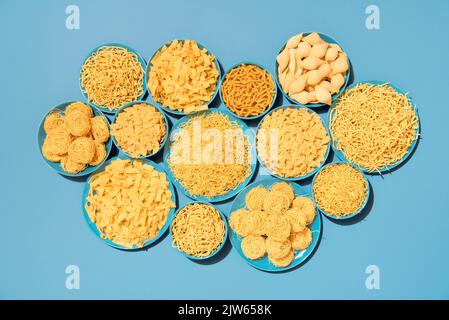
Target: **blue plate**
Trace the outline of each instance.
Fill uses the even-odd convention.
[[[414,142],[410,146],[406,154],[396,163],[392,165],[386,166],[380,169],[375,172],[371,172],[367,169],[363,167],[356,164],[352,163],[351,164],[360,170],[366,173],[371,174],[390,172],[392,170],[397,167],[411,156],[416,146],[418,139],[418,135]],[[343,161],[350,162],[345,156],[343,152],[335,147],[337,142],[331,135],[331,143],[332,149],[338,158]],[[371,81],[363,81],[353,84],[346,89],[348,90],[355,87],[356,85],[366,83],[375,85],[379,85],[387,83],[382,81],[375,80]],[[418,119],[418,127],[416,130],[416,134],[419,135],[420,131],[420,123],[418,110],[415,104],[414,106],[412,100],[409,96],[408,98],[415,112]],[[336,107],[338,100],[332,104],[332,105],[328,114],[328,126],[330,126],[330,118],[332,109]],[[397,87],[389,83],[388,86],[394,89],[399,93],[405,95],[406,93]]]
[[[193,260],[203,260],[208,259],[214,256],[222,249],[226,242],[227,238],[226,236],[228,232],[228,225],[226,217],[221,211],[210,203],[201,201],[196,201],[185,204],[183,207],[179,208],[173,216],[170,222],[170,233],[172,240],[172,245],[175,249],[186,257]],[[219,213],[224,223],[225,227],[225,232],[223,241],[217,249],[208,256],[204,257],[198,257],[190,255],[182,251],[173,244],[172,227],[172,223],[174,218],[180,211],[180,210],[189,205],[193,204],[196,203],[201,203],[206,204],[216,209]]]
[[[53,162],[49,161],[43,156],[42,151],[42,146],[46,137],[46,133],[44,129],[44,122],[46,117],[50,114],[54,112],[64,113],[68,105],[79,101],[69,101],[61,104],[51,109],[43,118],[40,124],[38,131],[38,136],[37,140],[39,149],[42,157],[47,164],[57,172],[62,175],[70,177],[79,177],[87,175],[97,170],[103,163],[107,158],[111,150],[112,145],[112,141],[111,136],[105,144],[106,150],[106,156],[104,160],[100,164],[96,166],[89,166],[84,170],[78,173],[74,174],[68,173],[63,170],[59,162]],[[91,106],[94,116],[102,116],[106,121],[109,126],[109,122],[107,118],[98,108]]]
[[[284,96],[292,103],[296,104],[310,108],[317,108],[327,105],[323,103],[319,103],[309,104],[304,105],[292,98],[285,92],[279,82],[278,65],[277,59],[275,59],[275,78],[277,85],[281,91]],[[332,101],[334,102],[338,97],[345,89],[348,83],[350,76],[351,72],[351,68],[349,67],[345,77],[345,82],[338,93],[332,95]],[[327,41],[325,42],[330,43],[337,44],[341,48],[344,53],[347,53],[340,44],[335,40],[331,37],[323,33],[317,32],[322,40]],[[284,50],[285,44],[277,53],[276,57]],[[303,35],[306,36],[313,32],[303,32]],[[349,56],[348,58],[348,63],[350,66]]]
[[[243,253],[241,246],[242,238],[235,233],[230,227],[229,230],[229,237],[233,246],[239,254],[247,263],[256,268],[264,271],[275,272],[282,272],[293,268],[301,264],[310,256],[317,246],[322,230],[322,223],[320,213],[319,215],[318,211],[313,222],[309,227],[312,233],[312,242],[308,248],[304,250],[299,250],[295,251],[295,257],[291,264],[285,267],[277,267],[270,262],[269,261],[267,255],[260,259],[254,260],[248,259]],[[259,181],[256,181],[247,186],[235,199],[231,208],[231,213],[239,209],[246,207],[245,201],[246,195],[250,190],[258,186],[262,186],[269,189],[274,184],[283,181],[272,177],[270,177]],[[307,196],[313,200],[310,194],[301,186],[295,183],[287,182],[294,190],[295,196]]]
[[[276,83],[276,81],[269,71],[264,67],[256,63],[250,62],[243,62],[236,64],[229,69],[223,76],[223,80],[220,85],[220,90],[219,92],[221,101],[222,101],[226,108],[228,108],[228,111],[232,113],[234,116],[244,120],[251,120],[259,118],[265,115],[272,107],[276,99],[278,91]],[[224,101],[222,95],[222,86],[223,82],[226,77],[227,74],[233,69],[242,65],[254,65],[264,70],[269,74],[272,79],[274,84],[275,84],[275,90],[273,98],[270,104],[261,114],[253,116],[243,117],[245,116],[240,116],[231,111]]]
[[[346,220],[352,218],[357,215],[361,213],[366,206],[367,203],[370,196],[370,186],[369,181],[364,173],[354,165],[353,164],[346,161],[334,161],[336,162],[329,163],[322,167],[315,177],[313,178],[312,185],[312,195],[315,203],[318,209],[325,215],[330,218],[334,220]],[[341,217],[336,216],[329,213],[328,213],[322,209],[320,207],[317,202],[313,193],[313,187],[315,183],[315,180],[319,173],[323,170],[328,166],[333,165],[339,163],[343,163],[347,164],[351,166],[362,174],[367,184],[368,188],[368,190],[364,201],[358,210],[348,215]]]
[[[214,54],[207,48],[195,41],[200,49],[206,49],[208,54],[215,56],[214,62],[219,74],[217,81],[215,90],[210,100],[205,104],[209,105],[214,99],[219,91],[220,83],[222,75],[220,66],[218,60],[217,56]],[[155,104],[165,111],[171,114],[178,115],[184,115],[187,114],[181,111],[175,110],[170,108],[159,103],[152,95],[151,90],[148,90],[149,95]],[[168,41],[157,50],[152,56],[149,60],[148,63],[145,76],[146,83],[150,73],[151,67],[151,62],[156,54],[165,46],[169,46],[172,41]],[[181,42],[186,41],[183,39],[177,41]]]
[[[323,165],[326,161],[328,157],[330,149],[330,143],[328,143],[327,149],[325,154],[324,159],[317,168],[303,176],[293,177],[283,177],[276,174],[271,171],[264,163],[260,158],[257,150],[257,156],[260,163],[270,174],[279,179],[290,181],[302,180],[307,178],[311,176],[317,172]],[[307,109],[310,113],[315,113],[314,111],[304,106],[300,105],[285,105],[276,108],[272,110],[267,114],[264,117],[259,123],[257,127],[256,137],[259,130],[260,126],[267,116],[269,116],[273,112],[281,108],[294,108],[298,109],[302,108]],[[328,136],[330,137],[329,131],[326,125],[323,120],[319,117],[326,131]]]
[[[158,232],[157,236],[154,238],[145,242],[142,248],[135,246],[132,248],[128,248],[121,245],[117,244],[112,241],[108,239],[103,239],[95,223],[91,221],[87,212],[85,209],[86,199],[90,189],[89,181],[92,176],[92,174],[87,180],[84,186],[82,197],[82,208],[84,217],[89,227],[96,237],[100,239],[112,247],[124,250],[136,250],[141,249],[150,245],[155,242],[165,233],[169,226],[170,221],[172,220],[175,209],[176,208],[172,208],[169,212],[166,221],[164,225]],[[157,171],[166,174],[163,168],[159,165],[147,159],[140,160],[141,161],[146,164],[153,166]],[[110,164],[113,160],[120,159],[124,159],[129,160],[131,159],[124,156],[119,155],[119,156],[114,157],[104,163],[98,172],[100,172],[104,170],[106,166]],[[166,175],[168,183],[168,187],[172,194],[172,201],[176,204],[176,198],[175,191],[171,182],[168,176]],[[131,160],[132,161],[138,161],[136,160]]]
[[[213,109],[204,110],[197,113],[191,114],[181,118],[173,127],[170,133],[170,136],[164,148],[163,162],[166,170],[170,178],[173,182],[177,189],[182,191],[187,196],[195,200],[205,202],[218,202],[229,199],[241,191],[250,181],[255,171],[257,163],[256,159],[257,159],[254,134],[250,128],[241,120],[236,118],[227,110]],[[208,114],[214,112],[223,114],[228,116],[230,120],[238,124],[243,130],[245,135],[249,140],[251,147],[251,171],[248,177],[240,184],[236,188],[229,191],[226,194],[209,198],[199,196],[191,195],[176,178],[171,170],[167,160],[169,158],[171,150],[170,149],[176,135],[185,123],[191,119],[191,118],[200,114]]]
[[[116,43],[107,43],[97,47],[92,50],[84,60],[82,64],[83,65],[89,57],[99,49],[106,46],[112,46],[124,48],[133,53],[138,57],[138,60],[142,67],[143,71],[143,91],[141,96],[137,98],[138,101],[142,100],[145,95],[147,88],[145,72],[147,65],[145,61],[137,51],[128,46],[122,44]],[[93,101],[88,101],[91,106],[95,106],[103,112],[109,114],[115,114],[118,110],[111,110],[105,107],[98,106],[93,103]],[[87,101],[88,97],[87,93],[85,92],[84,88],[81,83],[81,68],[80,71],[80,80],[79,84],[81,92]]]
[[[157,151],[147,155],[138,157],[137,159],[142,159],[151,157],[157,154],[164,146],[167,140],[168,135],[169,131],[168,120],[164,112],[157,106],[151,104],[145,101],[135,101],[128,103],[123,106],[119,109],[117,111],[113,119],[113,124],[115,123],[118,116],[120,112],[121,112],[126,108],[130,107],[136,104],[145,104],[151,106],[155,108],[162,114],[165,124],[166,131],[164,139],[159,148]],[[135,158],[133,157],[127,153],[121,148],[116,140],[115,136],[112,135],[113,142],[120,152],[121,152],[125,155],[130,158]]]

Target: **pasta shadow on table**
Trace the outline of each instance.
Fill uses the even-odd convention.
[[[201,265],[212,265],[217,263],[223,260],[229,253],[232,247],[227,235],[225,235],[226,238],[225,243],[218,253],[213,256],[207,259],[201,260],[190,259],[191,261]]]
[[[335,219],[330,217],[325,216],[331,221],[337,224],[342,225],[352,225],[360,222],[366,219],[370,212],[371,212],[374,202],[374,198],[375,198],[373,189],[371,183],[369,184],[370,192],[370,196],[368,200],[366,205],[360,213],[351,218],[344,220]]]

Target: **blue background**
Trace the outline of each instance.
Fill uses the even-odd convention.
[[[1,204],[0,239],[0,298],[272,298],[276,299],[319,298],[449,298],[449,217],[447,203],[449,116],[448,98],[449,46],[447,39],[449,5],[448,1],[220,1],[134,1],[128,5],[121,1],[2,1],[0,5],[0,38],[3,42],[0,58],[1,152],[0,162],[3,172],[0,190]],[[124,252],[109,247],[95,237],[84,221],[81,208],[82,182],[72,181],[53,172],[42,160],[36,142],[37,129],[43,115],[52,107],[65,101],[82,99],[78,84],[79,68],[87,53],[99,44],[113,42],[128,44],[148,59],[161,44],[174,38],[192,38],[210,48],[217,56],[225,69],[240,61],[249,60],[266,65],[272,73],[276,52],[291,35],[310,30],[330,34],[345,48],[352,63],[356,81],[373,79],[390,81],[411,94],[419,108],[422,127],[422,138],[413,157],[398,170],[383,177],[373,176],[369,178],[374,191],[374,203],[368,215],[357,224],[340,225],[324,218],[322,240],[314,256],[297,270],[281,274],[269,274],[252,268],[232,249],[215,264],[204,265],[190,261],[173,249],[168,236],[147,251]],[[81,12],[81,30],[67,30],[65,9],[68,4],[77,4]],[[380,6],[381,30],[367,30],[365,9],[370,3]],[[72,264],[79,266],[81,273],[81,289],[67,291],[65,267]],[[373,264],[379,266],[381,274],[380,290],[367,290],[365,268]],[[220,205],[226,214],[230,206],[228,202]]]

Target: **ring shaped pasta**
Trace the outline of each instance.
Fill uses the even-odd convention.
[[[258,259],[262,258],[265,254],[266,251],[265,246],[265,238],[261,236],[251,235],[248,236],[243,238],[241,244],[242,251],[246,257],[252,260]]]
[[[275,84],[270,74],[262,68],[253,64],[243,64],[231,69],[225,76],[221,88],[221,94],[225,105],[235,114],[242,117],[247,117],[256,116],[262,114],[266,109],[270,107],[275,95]]]
[[[173,245],[181,251],[191,256],[199,258],[204,258],[209,256],[215,252],[225,240],[225,223],[221,217],[220,213],[212,206],[204,203],[192,203],[182,208],[176,215],[173,220],[171,228],[172,231]]]

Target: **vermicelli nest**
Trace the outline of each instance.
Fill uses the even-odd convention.
[[[245,207],[237,209],[230,214],[229,224],[232,230],[242,239],[241,246],[243,254],[249,259],[253,260],[265,258],[267,252],[269,262],[278,267],[286,267],[294,260],[294,250],[306,250],[312,242],[312,234],[308,226],[312,224],[316,215],[316,208],[314,202],[307,196],[296,196],[292,184],[285,182],[274,183],[269,190],[262,185],[256,186],[247,192],[245,199]],[[265,242],[265,247],[261,243],[262,238]]]
[[[74,174],[81,172],[88,166],[96,166],[103,162],[107,155],[106,144],[109,138],[109,126],[107,120],[102,116],[97,116],[93,117],[93,112],[91,107],[81,102],[75,102],[68,105],[64,112],[60,111],[55,111],[48,114],[44,121],[44,129],[46,136],[41,147],[42,154],[47,161],[55,162],[59,162],[62,169],[67,173]]]
[[[249,151],[250,144],[241,127],[226,115],[217,112],[195,115],[181,127],[170,148],[170,154],[167,160],[169,166],[175,177],[192,196],[202,196],[207,198],[223,195],[236,188],[247,179],[251,172],[251,159]]]
[[[213,207],[207,204],[201,203],[194,203],[186,206],[179,211],[174,218],[172,224],[172,232],[173,244],[180,250],[189,255],[196,257],[206,257],[212,254],[218,249],[225,239],[225,223],[222,219],[218,211]]]
[[[361,173],[350,165],[345,163],[335,163],[324,168],[316,176],[314,184],[312,188],[315,199],[319,207],[325,212],[334,216],[339,217],[346,216],[355,212],[361,208],[367,196],[369,186],[367,181]]]
[[[419,121],[415,111],[407,96],[399,93],[387,84],[375,85],[363,83],[347,90],[339,97],[335,108],[331,109],[329,129],[337,149],[342,151],[346,158],[351,162],[369,171],[374,172],[397,163],[406,155],[413,143],[418,137],[417,130],[419,126]]]
[[[88,100],[93,102],[95,105],[106,108],[110,110],[115,110],[127,103],[138,99],[143,93],[144,71],[137,55],[125,48],[114,46],[103,46],[89,56],[84,63],[81,70],[81,84],[84,91],[88,95]]]

